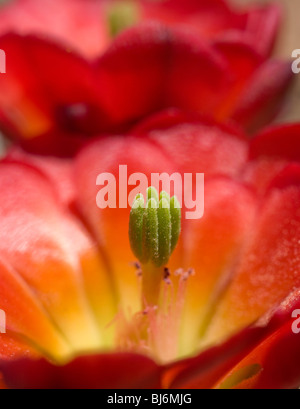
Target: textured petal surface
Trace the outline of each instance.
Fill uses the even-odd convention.
[[[215,178],[205,181],[205,209],[203,218],[198,220],[189,220],[183,233],[184,247],[184,267],[195,269],[195,276],[189,279],[186,297],[186,307],[183,325],[182,336],[184,348],[199,348],[200,342],[214,313],[220,299],[232,275],[242,247],[255,219],[256,202],[253,193],[246,187],[227,178]]]
[[[255,321],[266,311],[275,306],[293,290],[300,285],[300,280],[297,267],[299,262],[299,243],[300,227],[299,215],[300,191],[297,179],[291,177],[290,172],[285,183],[280,182],[280,186],[274,186],[270,189],[262,203],[257,220],[248,239],[235,275],[218,309],[207,335],[207,342],[214,342],[223,338],[243,327]]]
[[[244,164],[247,157],[247,143],[242,134],[235,133],[234,130],[224,128],[216,124],[198,120],[193,123],[190,121],[185,121],[179,117],[178,124],[175,123],[173,127],[170,122],[167,129],[161,129],[162,123],[155,124],[152,120],[151,129],[139,131],[141,135],[149,137],[174,161],[178,170],[188,173],[205,173],[206,178],[213,175],[222,175],[235,176],[240,170]],[[166,113],[165,121],[168,118]]]
[[[46,349],[49,354],[62,359],[66,358],[66,351],[81,350],[99,347],[103,341],[92,307],[98,312],[101,304],[102,310],[100,317],[101,326],[107,325],[113,317],[111,307],[111,293],[102,261],[96,254],[95,245],[89,238],[82,226],[73,219],[55,198],[55,193],[45,177],[30,166],[8,161],[0,165],[0,182],[1,190],[6,192],[0,205],[1,219],[1,238],[0,255],[13,269],[3,267],[3,281],[7,282],[7,296],[11,296],[4,308],[12,309],[7,322],[11,324],[14,331],[31,339],[42,349]],[[46,336],[50,329],[42,335],[43,327],[54,325],[56,330],[61,333],[69,347],[50,347],[51,338]],[[14,302],[14,291],[8,292],[13,287],[22,295],[19,299],[30,311]],[[39,313],[41,318],[31,319],[31,311],[34,317]],[[24,311],[24,316],[18,317],[17,311]],[[97,301],[95,291],[102,294]],[[27,329],[26,320],[33,319]],[[91,306],[88,301],[86,291],[90,296]],[[36,331],[42,332],[38,337]]]

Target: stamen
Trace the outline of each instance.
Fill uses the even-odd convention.
[[[177,270],[177,275],[173,274],[166,268],[159,301],[157,306],[148,306],[139,313],[130,318],[120,313],[116,321],[117,325],[117,346],[120,350],[143,353],[155,358],[162,363],[170,362],[176,358],[179,352],[180,330],[182,322],[185,299],[186,295],[187,281],[191,275],[191,271]]]

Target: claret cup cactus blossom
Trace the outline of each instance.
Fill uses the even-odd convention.
[[[0,387],[33,389],[90,388],[175,388],[215,389],[298,388],[300,384],[300,341],[297,312],[300,308],[300,124],[276,125],[270,123],[287,100],[293,77],[290,64],[271,57],[280,21],[280,9],[276,6],[251,6],[245,11],[238,10],[223,0],[164,0],[158,1],[44,0],[14,0],[0,8],[0,46],[7,54],[7,72],[0,77],[0,125],[7,147],[0,164]],[[152,175],[176,175],[183,182],[185,174],[204,176],[204,208],[197,218],[187,218],[189,208],[176,192],[175,183],[164,186],[138,186],[138,178],[123,177],[118,170],[125,165],[129,175],[143,175],[149,182]],[[198,201],[196,178],[180,192]],[[116,188],[109,192],[107,180],[98,175],[110,175]],[[126,184],[126,198],[120,188]],[[108,206],[110,194],[115,205]]]

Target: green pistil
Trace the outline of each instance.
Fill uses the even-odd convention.
[[[150,263],[157,267],[165,266],[168,262],[172,253],[177,245],[181,229],[181,211],[179,203],[175,196],[171,198],[166,192],[162,192],[159,197],[155,188],[151,187],[147,191],[147,201],[145,206],[144,198],[141,194],[137,195],[132,206],[129,227],[129,236],[132,250],[135,255],[142,264]]]
[[[121,0],[113,2],[113,4],[109,6],[108,13],[108,17],[110,32],[111,36],[114,37],[124,30],[128,28],[138,22],[139,18],[139,6],[136,1],[130,0]]]
[[[132,206],[129,225],[129,237],[132,250],[135,255],[141,263],[143,272],[143,294],[147,304],[154,304],[157,302],[160,285],[164,275],[164,268],[169,261],[170,257],[176,246],[178,241],[181,229],[181,211],[179,202],[175,196],[171,198],[166,192],[161,192],[160,197],[155,188],[151,187],[147,190],[147,198],[146,205],[142,194],[137,195]]]

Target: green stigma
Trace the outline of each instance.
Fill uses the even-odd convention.
[[[164,266],[168,263],[169,259],[177,244],[181,230],[181,211],[179,202],[175,196],[171,198],[166,192],[161,192],[160,196],[155,188],[151,187],[147,191],[147,198],[146,203],[142,194],[137,195],[133,203],[130,216],[129,229],[129,237],[132,250],[135,255],[141,263],[145,265],[149,263],[156,267],[160,267]]]
[[[130,0],[120,0],[115,2],[108,8],[108,19],[110,31],[111,36],[114,37],[124,30],[128,28],[138,22],[139,18],[139,7],[136,1]]]

